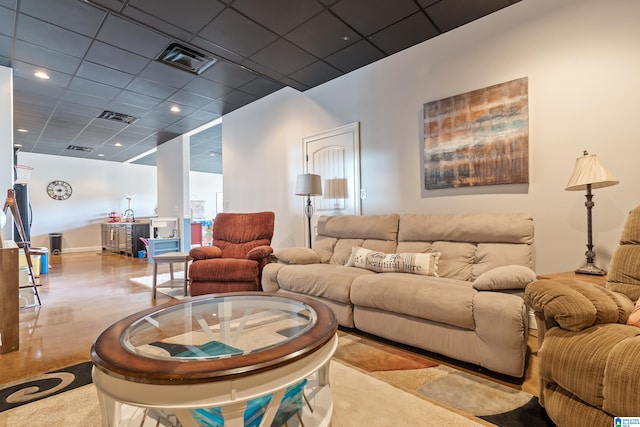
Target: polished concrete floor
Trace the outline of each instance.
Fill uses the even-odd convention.
[[[0,355],[0,384],[9,382],[71,365],[80,362],[90,360],[90,350],[92,342],[104,329],[124,317],[149,307],[170,301],[170,297],[158,292],[156,301],[152,302],[150,289],[133,283],[129,279],[133,277],[148,276],[152,274],[153,264],[144,259],[133,258],[109,253],[84,252],[49,256],[49,273],[40,277],[42,285],[39,289],[43,305],[20,309],[20,350]],[[535,335],[529,338],[529,353],[527,363],[527,371],[523,382],[511,385],[534,395],[538,395],[538,366]],[[159,264],[159,273],[169,272],[168,264]]]

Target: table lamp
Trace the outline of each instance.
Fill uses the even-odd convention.
[[[298,174],[296,188],[296,195],[307,197],[307,202],[305,208],[305,214],[307,218],[308,238],[308,247],[311,248],[311,220],[314,210],[311,200],[311,196],[322,195],[321,175],[311,174]]]
[[[573,172],[565,190],[568,191],[575,191],[586,190],[586,200],[585,205],[587,209],[587,234],[588,238],[587,249],[585,253],[586,259],[586,265],[575,272],[581,274],[602,275],[606,275],[605,271],[599,268],[594,265],[595,252],[593,251],[592,234],[592,209],[594,205],[593,198],[591,191],[593,189],[606,187],[618,184],[619,182],[599,161],[595,155],[591,155],[585,150],[582,157],[577,158]]]

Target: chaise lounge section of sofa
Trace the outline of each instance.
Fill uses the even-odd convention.
[[[262,285],[264,291],[303,294],[317,299],[332,307],[341,326],[357,329],[394,341],[481,366],[496,372],[518,377],[524,375],[528,330],[528,311],[523,299],[524,287],[536,279],[533,270],[533,219],[525,213],[498,213],[494,214],[401,214],[323,217],[319,219],[313,248],[284,248],[275,252],[279,262],[266,265],[263,272]]]

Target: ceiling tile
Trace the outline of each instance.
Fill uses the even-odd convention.
[[[110,99],[99,96],[90,95],[86,93],[72,90],[67,90],[64,95],[62,99],[64,101],[69,102],[80,105],[93,107],[97,108],[101,110],[106,106]]]
[[[384,54],[366,41],[363,40],[330,56],[325,59],[327,62],[345,73],[352,71],[358,68],[383,58]]]
[[[179,90],[170,97],[168,101],[177,103],[181,105],[189,106],[197,109],[202,107],[210,103],[213,99],[202,96],[185,90]]]
[[[215,99],[220,97],[227,93],[231,92],[233,89],[224,85],[220,83],[209,80],[202,77],[197,77],[185,85],[183,89],[212,99]]]
[[[9,36],[13,36],[14,29],[15,15],[16,15],[15,11],[0,6],[0,33]]]
[[[291,75],[290,77],[304,84],[309,87],[313,87],[340,76],[344,74],[335,68],[323,62],[318,61]]]
[[[321,58],[348,46],[356,42],[361,39],[360,35],[351,29],[332,14],[325,11],[314,17],[302,26],[297,28],[285,36],[285,38],[314,55]]]
[[[280,39],[261,50],[251,57],[252,60],[260,63],[282,74],[287,75],[304,67],[314,62],[316,58],[284,39]]]
[[[88,104],[81,104],[71,101],[66,100],[62,100],[58,105],[56,109],[54,114],[60,113],[67,114],[78,117],[78,121],[83,121],[85,122],[98,116],[102,112],[102,108],[99,106],[91,106]]]
[[[238,107],[245,105],[258,99],[258,97],[239,90],[237,90],[230,93],[219,99],[226,104],[230,104],[234,105]]]
[[[54,70],[69,74],[73,74],[81,63],[81,59],[59,52],[51,50],[29,43],[20,40],[16,40],[15,47],[15,59],[32,64],[38,64],[49,70]]]
[[[191,44],[196,47],[201,49],[206,52],[212,54],[213,56],[233,62],[238,63],[242,62],[244,57],[236,53],[222,47],[208,40],[196,36],[196,37],[190,40]]]
[[[168,22],[162,20],[137,9],[128,7],[125,10],[123,14],[135,21],[147,26],[147,27],[155,29],[165,34],[180,40],[187,40],[191,37],[191,33]]]
[[[89,61],[110,67],[117,70],[131,74],[136,74],[142,71],[150,61],[149,59],[104,43],[97,41],[92,44],[88,51],[85,59]]]
[[[201,76],[215,81],[232,88],[237,88],[247,83],[258,76],[256,74],[240,66],[223,61],[217,61],[214,65],[203,72]]]
[[[262,75],[262,76],[270,78],[274,80],[279,80],[284,76],[280,73],[250,59],[248,59],[241,62],[242,66],[246,67]]]
[[[17,0],[0,0],[0,5],[6,7],[10,9],[15,10],[17,6]]]
[[[422,12],[418,12],[393,25],[369,37],[369,40],[388,55],[392,54],[422,42],[438,35],[438,31]]]
[[[170,42],[170,38],[145,28],[122,18],[111,15],[109,15],[97,36],[97,39],[112,45],[151,59],[155,58],[164,48]]]
[[[69,89],[82,93],[90,94],[93,96],[105,98],[105,103],[119,94],[120,90],[121,89],[108,85],[78,77],[75,77],[71,82]]]
[[[259,77],[253,80],[241,88],[242,91],[258,97],[263,97],[268,95],[286,86],[279,82],[275,82],[271,80]]]
[[[123,13],[128,16],[130,8],[135,8],[188,31],[191,33],[195,33],[203,27],[226,6],[214,0],[203,1],[199,0],[130,0]]]
[[[316,14],[323,10],[323,7],[314,0],[237,0],[233,2],[232,7],[252,19],[260,23],[276,33],[282,35],[296,27]],[[284,19],[282,11],[286,11],[286,18]]]
[[[77,72],[77,76],[90,80],[103,83],[120,88],[124,88],[134,79],[134,75],[125,73],[117,70],[86,61],[84,61],[81,65]]]
[[[480,2],[473,0],[446,0],[434,4],[425,9],[426,12],[438,28],[442,32],[451,30],[474,20],[482,17],[500,9],[508,6],[513,2],[509,0],[487,0]]]
[[[342,0],[331,6],[331,10],[338,16],[349,23],[352,27],[362,35],[367,36],[406,17],[420,10],[413,0],[374,1],[366,0]]]
[[[276,39],[276,35],[236,12],[230,9],[225,9],[222,13],[201,31],[197,34],[202,38],[211,42],[239,55],[246,57],[250,56]]]
[[[86,2],[71,0],[55,0],[55,7],[43,7],[42,0],[20,0],[20,12],[53,24],[93,38],[106,15],[106,13],[98,8]],[[77,18],[82,16],[82,20]]]
[[[63,88],[67,86],[72,77],[71,75],[64,73],[51,70],[38,66],[15,60],[12,65],[14,72],[14,84],[22,84],[40,88],[44,88],[55,87]],[[43,80],[33,76],[36,71],[46,71],[51,79]],[[21,78],[24,80],[21,80],[16,83],[16,78]]]
[[[158,105],[161,101],[160,99],[142,94],[130,91],[123,91],[115,97],[113,101],[134,106],[145,109],[150,109]]]
[[[138,77],[133,80],[126,88],[130,90],[139,93],[144,94],[155,97],[160,99],[164,99],[168,97],[177,90],[174,88],[165,86],[159,83],[146,79]]]
[[[157,82],[157,83],[169,85],[175,88],[181,88],[194,78],[195,78],[195,75],[177,68],[155,61],[151,61],[139,75],[141,77]]]
[[[90,38],[81,35],[50,24],[30,17],[24,14],[20,14],[17,27],[17,38],[43,47],[61,52],[80,58],[84,56],[91,42]]]

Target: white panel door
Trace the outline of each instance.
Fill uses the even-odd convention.
[[[360,158],[359,123],[357,122],[303,138],[304,160],[304,172],[318,174],[322,179],[323,195],[311,198],[315,209],[312,221],[312,229],[314,231],[318,216],[351,214],[352,215],[361,215],[360,190]],[[311,233],[315,236],[315,232]]]

